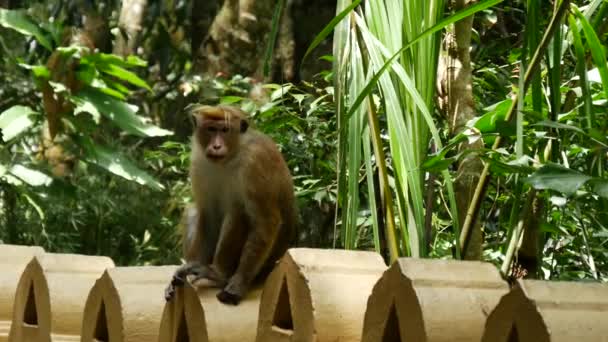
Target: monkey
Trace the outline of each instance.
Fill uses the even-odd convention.
[[[278,260],[286,251],[295,234],[296,214],[295,195],[291,173],[277,145],[270,137],[251,127],[245,113],[236,107],[223,105],[215,106],[196,105],[191,111],[194,120],[190,171],[191,189],[195,205],[186,209],[182,246],[186,263],[178,268],[165,292],[165,298],[168,302],[174,296],[175,286],[182,286],[187,276],[192,276],[191,282],[196,285],[202,283],[222,289],[216,296],[219,301],[225,304],[237,305],[253,284],[266,278]]]

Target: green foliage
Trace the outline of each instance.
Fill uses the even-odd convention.
[[[492,177],[481,199],[480,217],[484,234],[484,258],[510,267],[510,249],[516,250],[531,203],[538,203],[541,277],[558,279],[607,278],[608,260],[605,243],[608,232],[608,110],[608,67],[606,63],[606,1],[575,0],[541,56],[538,72],[530,78],[530,92],[521,92],[524,75],[549,23],[553,2],[488,0],[476,2],[456,14],[444,10],[443,1],[338,1],[337,18],[323,28],[303,56],[308,54],[334,31],[334,56],[323,57],[334,62],[334,70],[313,81],[296,84],[263,84],[241,75],[202,77],[193,68],[192,36],[184,38],[192,24],[189,3],[149,1],[136,56],[118,57],[103,48],[93,51],[75,44],[65,46],[64,33],[77,28],[82,4],[73,1],[21,2],[28,9],[0,10],[0,241],[12,243],[38,244],[51,251],[109,255],[119,264],[175,264],[180,258],[178,225],[183,207],[192,201],[188,181],[191,123],[183,108],[192,102],[236,104],[251,114],[253,125],[276,140],[292,171],[300,210],[299,245],[320,247],[339,246],[387,252],[393,231],[398,254],[459,258],[455,242],[458,232],[451,182],[460,161],[478,155]],[[453,137],[435,106],[436,69],[442,31],[451,24],[475,13],[472,51],[474,97],[480,115]],[[59,114],[61,128],[55,142],[69,158],[70,173],[64,177],[55,175],[43,138],[52,114]],[[96,10],[111,27],[117,23],[116,2],[100,1],[85,10]],[[460,143],[482,141],[482,149],[459,151]],[[54,112],[43,102],[50,96],[61,101],[61,110]],[[281,6],[277,6],[272,40],[276,38]],[[490,148],[497,139],[503,142],[497,149]],[[386,206],[386,194],[395,201]]]
[[[124,58],[87,49],[78,45],[63,47],[55,46],[54,32],[62,31],[64,25],[60,22],[39,24],[22,12],[0,9],[0,25],[27,36],[51,52],[42,51],[26,64],[21,57],[11,53],[4,40],[2,46],[8,58],[2,58],[3,79],[21,79],[27,87],[2,89],[11,94],[11,100],[0,115],[0,125],[4,145],[0,146],[0,191],[3,201],[0,240],[13,243],[35,243],[52,250],[111,255],[119,264],[176,262],[178,253],[166,253],[161,250],[175,250],[170,246],[176,244],[175,226],[179,216],[179,210],[161,210],[171,193],[158,191],[166,187],[142,168],[142,154],[134,155],[124,147],[135,144],[126,135],[118,145],[114,137],[119,133],[112,126],[120,128],[122,132],[142,137],[166,136],[173,133],[150,123],[149,119],[137,114],[138,107],[125,101],[134,93],[130,86],[151,90],[146,81],[129,69],[145,67],[146,62],[134,56]],[[67,168],[67,178],[55,174],[47,149],[51,149],[59,155]],[[49,120],[56,120],[61,126],[51,147],[45,140]],[[120,180],[106,174],[102,170],[125,179]],[[50,106],[48,99],[54,99],[56,106]],[[149,202],[154,197],[159,202],[154,205]],[[12,42],[19,42],[19,37],[14,35]]]
[[[16,137],[31,127],[35,123],[29,116],[36,114],[31,108],[23,106],[16,105],[0,113],[0,129],[3,134],[3,140],[5,143],[9,142]]]
[[[34,36],[40,44],[49,50],[52,50],[52,46],[47,34],[35,23],[30,20],[26,15],[21,12],[8,10],[0,8],[0,26],[13,29],[21,34]]]

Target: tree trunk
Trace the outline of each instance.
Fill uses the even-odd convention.
[[[210,75],[223,74],[230,76],[236,74],[262,79],[264,59],[268,45],[276,1],[272,0],[225,0],[212,22],[208,13],[215,13],[218,1],[212,0],[197,0],[193,3],[192,26],[192,49],[196,67],[199,72]],[[317,60],[324,55],[331,54],[332,39],[326,40],[318,46],[308,58],[307,63],[300,68],[303,55],[315,37],[325,25],[333,19],[335,12],[335,3],[322,0],[286,0],[282,14],[269,77],[265,81],[284,82],[297,82],[302,79],[310,80],[319,72],[332,68],[330,63]]]
[[[475,105],[472,90],[472,73],[470,57],[470,47],[473,15],[454,24],[454,32],[446,34],[447,55],[444,62],[445,70],[438,70],[444,74],[440,76],[441,88],[440,92],[442,97],[440,106],[446,111],[449,122],[450,133],[455,136],[464,129],[467,122],[476,116]],[[455,181],[455,188],[460,226],[463,223],[483,166],[481,161],[475,154],[470,154],[459,163]],[[481,225],[478,220],[471,233],[471,238],[467,250],[463,252],[462,258],[470,260],[480,260],[482,255],[482,236]],[[472,143],[464,142],[459,147],[460,151],[468,149],[477,149],[482,147],[482,142],[479,140]],[[465,7],[473,0],[454,0],[454,8],[457,11]]]
[[[202,42],[203,42],[212,24],[214,18],[220,7],[220,2],[217,0],[194,0],[192,4],[190,38],[191,36],[191,53],[194,59],[196,57]]]
[[[147,0],[123,0],[118,25],[120,31],[117,37],[113,52],[118,55],[125,56],[135,54],[139,43],[140,34],[142,30],[142,23],[148,4]]]
[[[225,0],[224,3],[209,29],[209,33],[200,47],[196,65],[202,72],[212,75],[220,73],[228,75],[239,74],[258,78],[262,77],[264,55],[271,27],[275,1],[269,0]]]

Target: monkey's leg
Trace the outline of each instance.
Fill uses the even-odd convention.
[[[243,247],[247,236],[247,222],[243,212],[237,208],[233,208],[225,217],[220,232],[217,246],[212,264],[210,266],[211,273],[209,277],[218,283],[221,288],[225,287],[230,277],[235,271],[238,265]]]
[[[225,288],[216,296],[222,303],[237,305],[250,288],[251,284],[262,268],[271,254],[273,246],[278,236],[280,225],[280,214],[277,210],[273,210],[268,213],[263,211],[259,211],[260,217],[253,218],[254,220],[252,228],[248,234],[236,271],[229,281]]]

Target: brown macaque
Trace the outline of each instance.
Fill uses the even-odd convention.
[[[253,284],[264,279],[272,269],[277,260],[284,254],[293,237],[296,220],[295,198],[292,180],[288,167],[276,145],[271,138],[250,127],[244,113],[235,107],[227,106],[197,106],[192,111],[195,123],[192,145],[191,165],[190,174],[195,205],[186,209],[184,222],[183,246],[186,263],[177,270],[165,293],[167,301],[173,297],[176,286],[181,286],[187,277],[191,276],[191,282],[196,285],[202,283],[222,289],[216,297],[223,303],[237,305]]]

